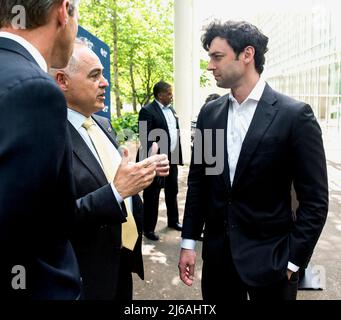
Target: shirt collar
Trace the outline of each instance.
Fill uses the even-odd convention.
[[[170,104],[166,106],[165,106],[160,102],[156,99],[155,100],[161,109],[165,109],[170,107],[171,104]]]
[[[87,118],[87,117],[80,113],[74,110],[67,108],[67,117],[70,122],[75,128],[78,131],[82,126],[84,122]]]
[[[265,82],[262,78],[259,78],[259,79],[255,86],[252,90],[249,95],[243,102],[243,103],[249,100],[259,101],[262,95],[265,88],[266,83]],[[229,96],[231,101],[236,101],[231,91],[231,93]]]
[[[29,52],[40,67],[43,71],[47,72],[47,64],[44,58],[38,50],[37,48],[32,45],[32,44],[22,37],[8,32],[1,31],[0,33],[0,37],[2,37],[10,39],[18,43],[22,46]]]

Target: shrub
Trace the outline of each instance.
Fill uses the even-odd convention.
[[[121,116],[117,118],[113,117],[111,121],[112,125],[115,130],[117,134],[117,139],[119,143],[130,140],[137,140],[138,138],[138,113],[132,112],[126,112],[121,114]]]

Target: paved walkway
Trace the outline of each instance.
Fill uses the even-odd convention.
[[[139,300],[202,300],[200,286],[202,262],[201,257],[201,242],[198,242],[196,247],[197,255],[196,278],[192,287],[185,286],[179,279],[177,266],[179,256],[180,232],[167,228],[166,208],[164,202],[163,192],[161,192],[161,198],[159,210],[159,218],[156,230],[160,236],[160,241],[156,242],[147,239],[143,240],[143,251],[145,267],[145,282],[134,276],[134,299]],[[323,125],[324,137],[328,168],[330,199],[330,208],[327,222],[317,245],[310,264],[315,272],[320,272],[320,280],[325,283],[325,290],[300,290],[297,298],[302,300],[331,299],[341,300],[341,131],[336,128],[327,128]],[[188,166],[180,167],[179,174],[179,207],[182,221],[187,185]]]

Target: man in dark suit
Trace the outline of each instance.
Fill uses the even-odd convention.
[[[194,240],[198,240],[204,225],[202,285],[203,298],[209,300],[221,299],[230,300],[245,300],[248,293],[250,300],[296,299],[299,269],[307,265],[324,225],[328,209],[328,189],[325,157],[320,128],[310,106],[275,91],[259,77],[263,70],[268,40],[256,27],[246,22],[235,22],[229,21],[223,24],[216,22],[210,24],[202,38],[203,46],[209,53],[210,61],[207,69],[212,71],[218,86],[231,89],[231,93],[207,104],[199,114],[197,125],[199,131],[194,142],[194,153],[202,146],[201,162],[193,157],[190,168],[179,264],[180,277],[185,284],[192,285],[195,263]],[[291,188],[293,182],[300,204],[294,217],[291,202]],[[217,164],[207,163],[206,158],[212,153],[217,156]],[[204,130],[212,131],[212,138],[204,139]]]
[[[103,76],[103,67],[99,59],[94,52],[83,43],[77,41],[69,65],[64,70],[50,70],[65,95],[68,108],[69,131],[71,135],[73,155],[73,170],[76,187],[77,205],[79,209],[75,224],[74,232],[71,239],[79,263],[83,286],[82,299],[102,299],[120,301],[127,301],[132,299],[132,272],[137,273],[142,280],[144,276],[141,250],[143,205],[137,193],[141,191],[152,182],[155,174],[163,176],[168,174],[169,167],[166,155],[155,155],[137,164],[128,162],[129,156],[124,152],[122,159],[118,151],[118,146],[115,140],[115,135],[109,120],[93,114],[104,109],[104,93],[109,84]],[[92,119],[93,125],[98,129],[104,149],[109,155],[110,161],[118,166],[117,173],[110,177],[99,147],[88,129],[82,126],[87,119]],[[133,248],[127,249],[121,241],[123,235],[121,229],[126,223],[126,217],[130,209],[133,214],[133,218],[138,231],[138,238]],[[157,161],[163,161],[158,168],[153,162]]]
[[[154,139],[159,145],[161,152],[166,153],[170,161],[170,169],[169,176],[165,178],[156,177],[151,185],[143,191],[144,213],[144,234],[148,239],[157,241],[159,238],[155,232],[158,216],[159,195],[162,187],[164,188],[167,213],[168,227],[180,231],[182,226],[179,222],[179,216],[177,200],[178,188],[178,164],[183,165],[178,119],[174,110],[171,106],[173,96],[171,85],[163,81],[159,81],[153,88],[153,92],[155,99],[152,103],[142,108],[139,113],[139,130],[141,146],[136,159],[144,159],[148,154]]]
[[[35,0],[19,1],[1,1],[0,16],[0,165],[0,297],[5,298],[56,299],[76,299],[80,293],[80,280],[77,262],[68,238],[74,215],[75,204],[72,190],[71,167],[71,151],[67,140],[65,100],[62,93],[46,72],[49,66],[65,67],[70,57],[78,25],[75,1]],[[25,29],[19,29],[13,14],[13,7],[21,3],[25,6]]]

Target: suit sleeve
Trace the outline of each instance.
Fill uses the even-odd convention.
[[[58,228],[64,217],[55,213],[54,201],[59,191],[58,186],[60,173],[62,169],[66,146],[66,110],[64,97],[52,81],[40,77],[19,83],[8,91],[8,93],[0,97],[1,101],[0,134],[0,247],[1,252],[9,246],[14,253],[16,245],[18,250],[32,250],[33,242],[43,236],[44,233]],[[44,237],[39,239],[44,242]]]
[[[203,229],[204,223],[203,211],[205,198],[204,196],[205,184],[204,178],[205,176],[205,167],[204,163],[195,163],[194,158],[195,150],[192,154],[188,180],[188,189],[187,191],[185,207],[183,223],[182,238],[198,240],[200,237]],[[199,114],[197,122],[197,132],[193,141],[194,149],[199,146],[203,146],[203,136],[198,132],[203,132],[204,130],[202,123],[203,115],[203,110]],[[204,159],[202,152],[201,159]]]
[[[116,199],[113,192],[110,184],[108,184],[84,196],[77,199],[76,203],[77,207],[76,214],[75,227],[81,226],[92,225],[109,225],[120,224],[126,221],[127,214],[124,205],[121,206]]]
[[[326,161],[322,139],[322,135],[321,130],[310,106],[306,105],[299,110],[293,129],[292,145],[294,157],[293,164],[293,170],[294,174],[293,179],[299,205],[296,214],[297,218],[294,229],[290,237],[290,256],[289,261],[298,266],[305,267],[309,261],[326,220],[328,209],[328,189]]]

